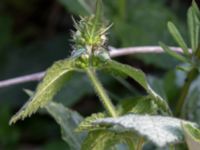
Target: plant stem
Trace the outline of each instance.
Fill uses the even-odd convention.
[[[144,138],[142,137],[140,137],[138,143],[136,147],[136,150],[142,150],[143,145],[144,141]]]
[[[135,150],[135,143],[132,141],[127,141],[127,144],[129,148],[129,150]]]
[[[119,14],[121,19],[124,20],[126,15],[125,11],[126,9],[126,0],[118,0],[118,4]]]
[[[111,101],[99,80],[98,79],[95,72],[92,68],[88,68],[86,69],[87,75],[88,75],[90,80],[91,80],[91,82],[93,85],[97,93],[97,94],[99,97],[105,108],[111,117],[117,117],[117,114],[115,110],[114,106]]]
[[[171,150],[175,150],[175,146],[174,145],[170,145],[169,148]]]
[[[182,88],[181,91],[180,98],[179,98],[176,106],[175,115],[178,117],[180,117],[182,109],[184,105],[186,97],[188,94],[190,86],[194,79],[196,79],[196,78],[198,74],[198,70],[197,72],[196,68],[193,68],[188,74],[186,78],[185,83]]]
[[[189,90],[190,87],[192,82],[197,78],[199,73],[195,65],[193,69],[191,69],[191,70],[188,74],[187,76],[184,84],[181,91],[180,98],[178,100],[175,111],[175,115],[178,117],[182,116],[181,115],[182,110],[185,102],[185,100],[188,94]],[[196,51],[195,56],[197,60],[200,60],[200,44]]]

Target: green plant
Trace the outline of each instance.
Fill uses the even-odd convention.
[[[168,23],[169,30],[173,37],[183,50],[183,55],[177,54],[164,44],[160,43],[165,51],[179,60],[188,64],[187,67],[180,66],[181,69],[187,72],[187,80],[183,86],[181,94],[177,104],[175,110],[171,110],[166,100],[155,92],[148,83],[145,75],[142,71],[127,65],[118,62],[111,59],[106,49],[105,42],[107,41],[106,34],[110,26],[105,26],[102,22],[101,0],[97,0],[95,15],[88,17],[82,17],[79,22],[74,21],[76,31],[73,32],[74,50],[70,58],[56,62],[53,66],[48,69],[43,80],[38,86],[35,93],[27,92],[30,96],[29,101],[20,109],[18,113],[11,118],[10,124],[14,123],[20,119],[30,116],[40,108],[45,108],[62,128],[63,138],[69,145],[71,149],[77,150],[80,149],[87,150],[122,149],[140,150],[147,141],[151,141],[156,145],[160,147],[168,147],[173,149],[176,143],[183,142],[184,136],[187,138],[197,132],[196,124],[180,119],[172,117],[174,111],[176,117],[181,117],[182,110],[190,85],[199,74],[200,69],[199,66],[200,54],[199,41],[200,11],[194,1],[188,12],[188,23],[189,27],[192,50],[189,50],[179,32],[172,22]],[[86,73],[94,89],[105,109],[105,112],[94,114],[84,119],[78,113],[74,112],[60,104],[54,102],[50,102],[56,94],[70,78],[74,72],[82,72]],[[105,71],[116,76],[128,76],[134,80],[146,91],[146,95],[135,99],[135,103],[130,101],[126,103],[122,104],[117,107],[113,104],[103,86],[97,76],[97,71]],[[199,139],[199,133],[193,137]],[[123,8],[121,15],[123,18]],[[125,1],[119,1],[122,3]]]

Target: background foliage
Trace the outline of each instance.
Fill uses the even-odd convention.
[[[92,0],[79,1],[71,0],[32,0],[28,1],[24,0],[1,0],[0,5],[0,64],[1,80],[17,76],[40,71],[45,69],[56,60],[66,57],[71,53],[70,32],[73,28],[72,15],[78,20],[78,15],[85,15],[90,13],[93,9],[94,5]],[[120,47],[144,45],[158,45],[157,42],[160,41],[174,45],[166,28],[166,22],[170,20],[176,23],[182,29],[185,38],[188,33],[184,32],[186,28],[185,21],[185,14],[190,1],[150,0],[143,1],[137,0],[110,0],[104,1],[105,17],[105,22],[108,20],[114,24],[109,34],[109,44],[115,47]],[[8,121],[12,114],[29,98],[22,92],[21,88],[34,89],[37,83],[29,83],[1,89],[0,90],[0,149],[35,149],[39,148],[44,150],[65,149],[66,145],[60,138],[60,131],[54,120],[47,115],[45,111],[41,111],[38,115],[19,123],[12,127],[8,126]],[[184,72],[174,70],[178,62],[166,54],[147,54],[117,58],[121,61],[142,69],[149,75],[149,80],[156,91],[169,100],[172,107],[181,86],[184,80]],[[98,111],[102,109],[94,94],[86,76],[82,74],[74,74],[71,80],[62,90],[55,99],[79,111],[84,116]],[[138,93],[143,92],[139,86],[133,81],[129,79],[125,80],[116,78],[112,79],[103,74],[100,74],[101,79],[106,86],[112,99],[119,102],[119,97],[125,99],[129,99],[138,95]],[[200,98],[198,93],[200,90],[199,77],[191,87],[188,99],[191,99],[186,106],[187,114],[186,118],[200,123],[199,117]],[[65,98],[70,96],[70,101]],[[199,98],[199,101],[194,100]]]

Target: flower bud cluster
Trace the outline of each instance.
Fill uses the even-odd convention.
[[[94,15],[90,17],[81,17],[80,21],[77,23],[78,22],[74,21],[76,31],[72,32],[73,36],[72,34],[74,44],[74,48],[76,49],[83,48],[88,48],[90,52],[88,53],[94,52],[94,51],[99,49],[99,48],[104,46],[107,39],[106,35],[106,31],[110,28],[109,27],[105,27],[99,20],[98,21]]]

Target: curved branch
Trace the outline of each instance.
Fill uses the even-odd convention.
[[[111,57],[116,57],[128,55],[133,54],[150,53],[162,53],[164,52],[162,48],[159,46],[142,46],[138,47],[134,47],[120,48],[109,47],[109,52]],[[41,72],[40,72],[28,75],[18,77],[1,81],[0,82],[0,88],[6,87],[23,83],[36,81],[40,81],[43,77],[45,75],[45,71]],[[178,53],[182,53],[182,49],[178,47],[170,47],[170,48]]]
[[[0,88],[7,87],[9,86],[23,83],[35,81],[40,81],[43,77],[45,73],[45,71],[41,72],[40,72],[27,75],[14,78],[1,81],[0,82]]]
[[[118,49],[111,47],[109,47],[110,51],[110,56],[112,57],[116,57],[123,56],[131,54],[135,54],[150,53],[162,53],[164,52],[162,48],[159,46],[137,46],[139,47],[135,47],[119,48]],[[182,49],[178,47],[170,47],[170,49],[178,53],[183,53]]]

